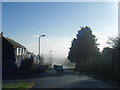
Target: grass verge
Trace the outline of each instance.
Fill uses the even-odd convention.
[[[6,90],[4,89],[6,88],[32,88],[33,85],[34,87],[34,83],[12,83],[10,84],[4,84],[2,85],[2,89]]]

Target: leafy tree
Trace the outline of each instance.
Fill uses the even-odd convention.
[[[112,67],[114,76],[118,81],[119,79],[120,73],[120,58],[119,60],[120,52],[120,34],[118,37],[114,38],[110,38],[110,39],[107,43],[113,48],[112,57]],[[120,81],[119,81],[119,82],[120,82]]]
[[[90,28],[86,26],[87,27],[81,27],[81,28],[78,32],[78,34],[76,34],[76,37],[78,37],[73,39],[71,47],[68,55],[68,59],[72,62],[75,62],[77,66],[78,65],[80,64],[84,64],[88,63],[89,65],[89,61],[90,57],[94,56],[99,50],[97,47],[98,44],[96,43],[97,39],[96,39],[95,35],[92,34],[92,32],[91,28]]]

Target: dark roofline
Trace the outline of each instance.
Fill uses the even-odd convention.
[[[12,39],[11,39],[7,37],[8,38],[4,37],[5,39],[15,47],[24,48],[26,49],[26,47],[25,47]]]

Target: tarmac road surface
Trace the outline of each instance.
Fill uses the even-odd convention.
[[[17,79],[14,78],[14,79],[3,80],[2,82],[4,83],[2,84],[7,83],[13,83],[28,82],[33,82],[36,84],[32,87],[35,88],[119,88],[119,87],[111,83],[103,82],[105,81],[95,79],[86,75],[81,74],[73,71],[74,70],[67,70],[67,69],[63,72],[57,72],[53,70],[51,70],[43,74],[28,76],[27,76]]]

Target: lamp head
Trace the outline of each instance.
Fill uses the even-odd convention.
[[[41,35],[41,37],[45,37],[45,35]]]

